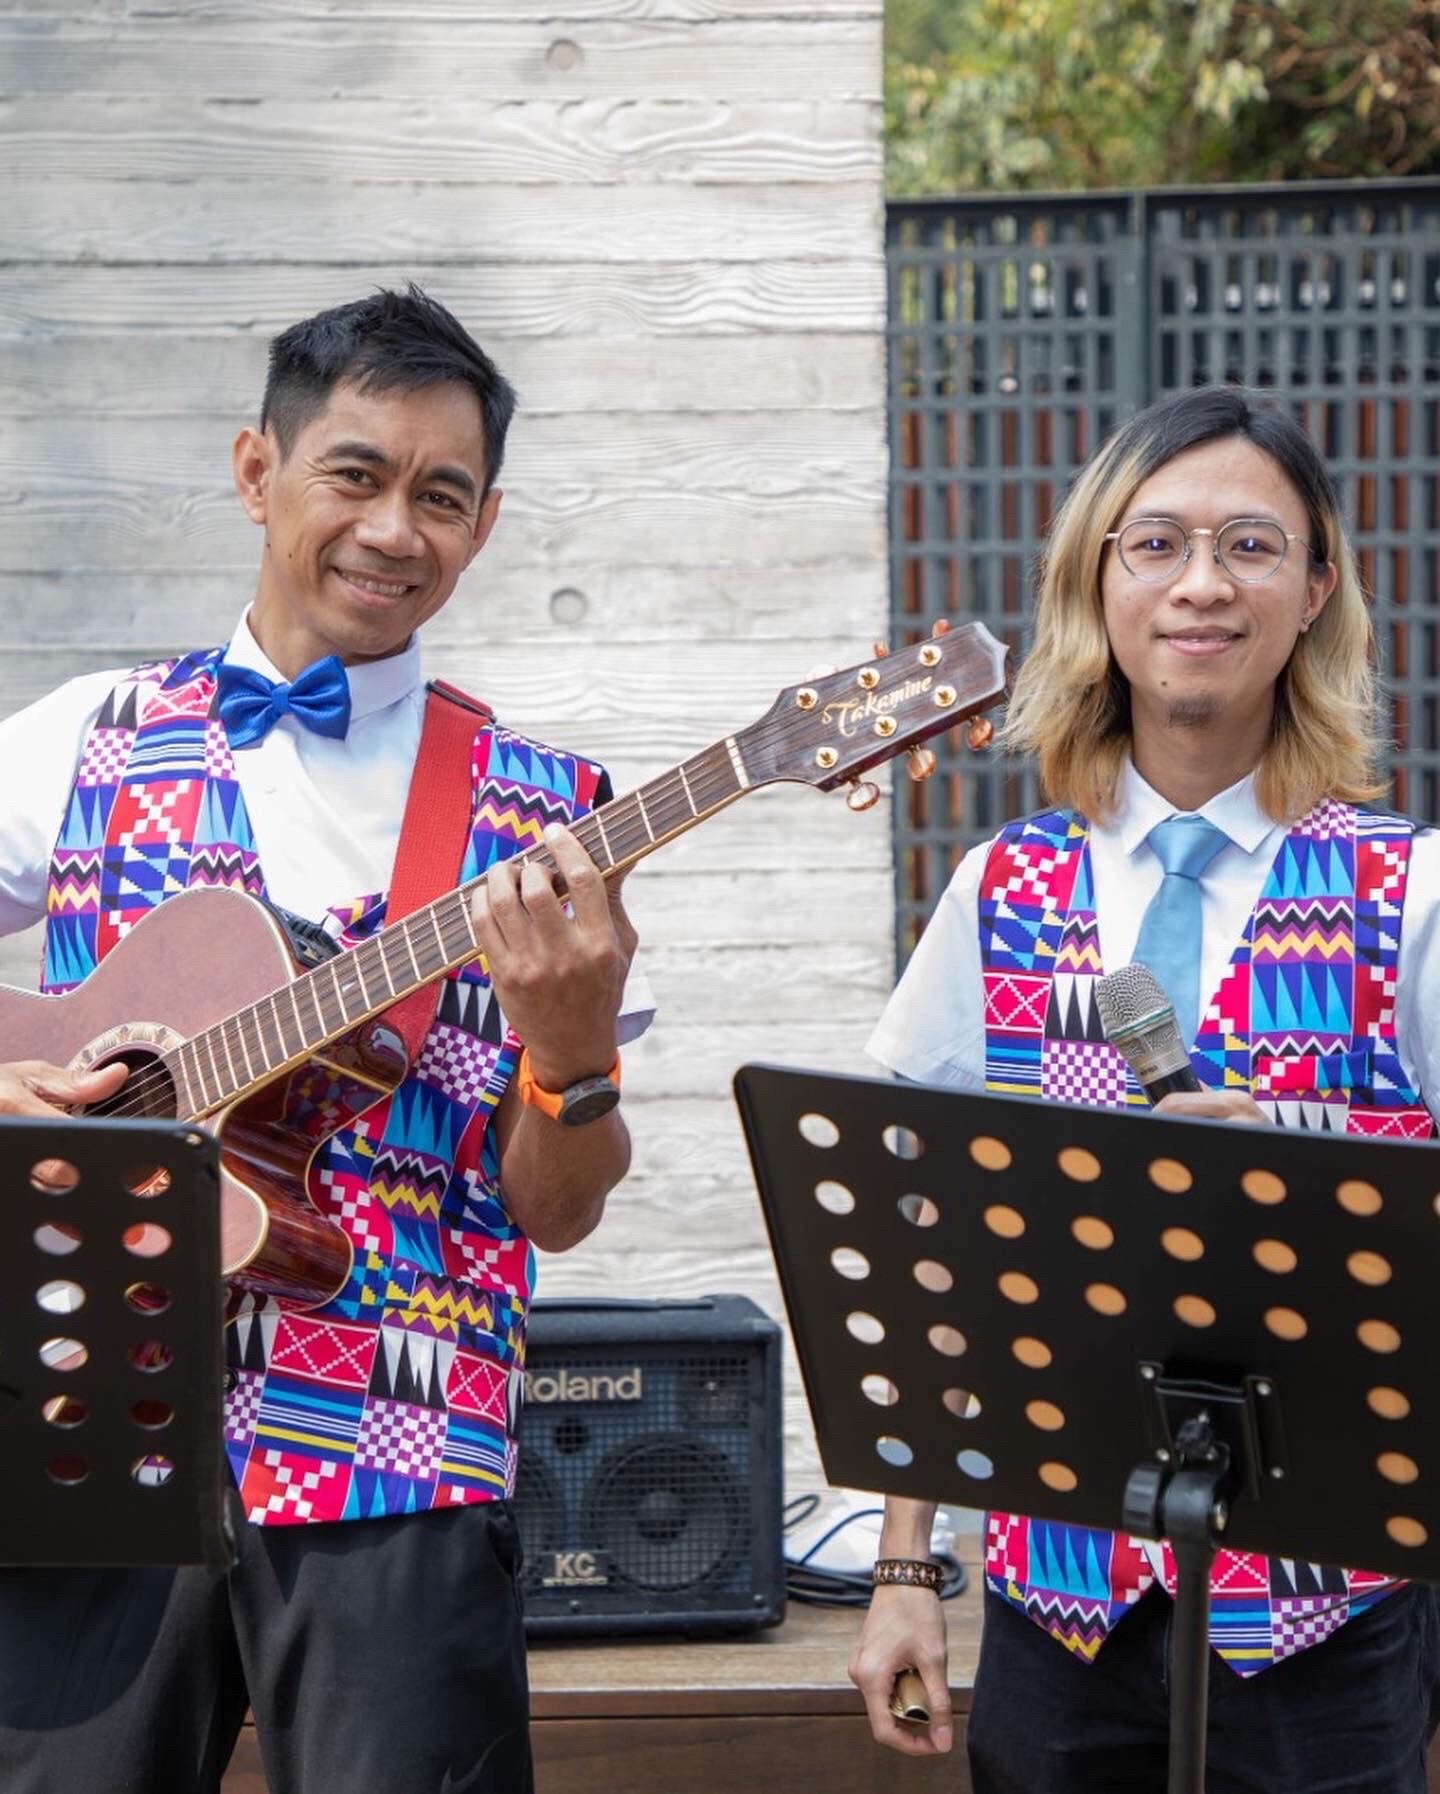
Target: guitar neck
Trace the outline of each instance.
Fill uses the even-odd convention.
[[[471,898],[486,880],[482,874],[385,927],[372,938],[302,974],[267,997],[191,1038],[166,1056],[194,1119],[216,1112],[252,1094],[284,1070],[311,1057],[412,992],[473,960],[479,952],[470,916]],[[731,736],[573,823],[572,831],[605,877],[619,873],[752,789],[738,738]],[[510,863],[537,863],[558,876],[554,860],[542,842],[513,857]]]

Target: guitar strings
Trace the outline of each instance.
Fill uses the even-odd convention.
[[[636,845],[650,848],[704,819],[716,806],[755,787],[731,784],[722,790],[719,774],[736,779],[727,741],[721,740],[576,822],[577,835],[593,834],[611,859],[609,832],[625,838],[636,829]],[[171,1067],[183,1047],[205,1044],[214,1061],[217,1043],[229,1056],[230,1039],[243,1049],[243,1022],[253,1016],[258,1044],[264,1048],[264,1024],[259,1015],[260,1006],[306,987],[323,1023],[326,1012],[322,1005],[319,978],[328,970],[338,980],[340,961],[332,960],[297,977],[241,1011],[201,1031],[122,1086],[125,1101],[104,1112],[116,1119],[150,1113],[150,1100],[178,1090],[179,1078]],[[444,943],[439,905],[464,894],[468,924],[469,899],[487,882],[483,873],[386,928],[341,957],[364,956],[372,963],[356,967],[360,995],[370,1009],[366,985],[366,972],[383,971],[388,981],[387,946],[409,926],[426,918]],[[792,731],[794,717],[786,713],[743,732],[759,748],[777,745]],[[517,857],[555,869],[555,863],[541,847]],[[337,986],[333,1000],[339,1003],[341,1029],[350,1022]],[[449,959],[423,982],[443,976],[456,961]],[[969,713],[962,709],[947,726],[958,724]],[[283,1049],[283,1029],[276,1011],[275,1025]],[[892,758],[910,744],[898,743],[887,757]],[[649,824],[659,824],[659,840]]]
[[[320,982],[327,971],[338,978],[344,960],[332,960],[284,985],[243,1010],[181,1043],[194,1048],[204,1042],[215,1057],[210,1037],[215,1035],[228,1060],[231,1056],[228,1043],[235,1042],[236,1056],[248,1058],[243,1043],[244,1020],[253,1017],[256,1045],[264,1052],[266,1023],[259,1014],[261,1006],[298,991],[298,986],[307,985],[322,1025],[331,1018],[342,1028],[351,1022],[338,989],[328,993]],[[372,1010],[366,989],[368,978],[381,971],[388,977],[387,955],[403,928],[416,923],[433,923],[433,930],[444,944],[444,924],[436,913],[440,905],[460,895],[480,888],[485,882],[483,874],[393,925],[394,935],[389,927],[351,951],[368,962],[356,968],[356,991],[365,1000],[367,1014]],[[124,1087],[124,1100],[105,1112],[113,1118],[148,1113],[151,1098],[170,1095],[178,1081],[172,1068],[178,1049],[161,1057],[158,1064],[146,1068]],[[671,812],[656,802],[646,806],[647,812],[654,814],[664,835],[679,821],[694,823],[699,819],[689,805]],[[462,962],[479,952],[469,936],[470,952],[460,953],[445,945],[446,959],[425,976],[423,983],[442,976],[451,965]],[[627,833],[634,830],[637,844],[649,844],[650,836],[638,829],[632,818],[611,817],[612,832],[621,833],[615,826],[618,822]],[[549,856],[532,848],[529,853],[533,862],[544,863]],[[274,1025],[283,1049],[283,1034],[277,1010]],[[601,844],[608,845],[603,829],[592,830]],[[658,786],[667,775],[662,775],[653,783]],[[338,1003],[338,1013],[326,1016]],[[588,818],[580,818],[581,832]],[[468,929],[468,902],[465,917]]]
[[[652,846],[652,836],[639,822],[642,816],[654,816],[663,838],[685,824],[696,824],[714,804],[741,793],[746,787],[720,787],[717,776],[721,771],[733,777],[733,771],[724,742],[703,750],[683,765],[693,779],[689,789],[697,794],[699,814],[686,796],[677,802],[687,786],[678,766],[615,801],[631,813],[609,815],[610,830],[617,835],[634,833],[636,845]],[[171,1054],[162,1055],[157,1064],[146,1068],[123,1088],[124,1101],[105,1111],[107,1116],[118,1118],[149,1113],[151,1098],[170,1095],[179,1082],[171,1066],[183,1046],[195,1046],[215,1035],[228,1054],[229,1039],[243,1050],[243,1023],[246,1017],[254,1017],[258,1045],[263,1046],[265,1024],[257,1014],[261,1006],[308,983],[319,1014],[325,1012],[319,1000],[323,990],[318,981],[324,973],[338,967],[341,962],[332,960],[265,995],[255,1004],[190,1038]],[[424,918],[433,917],[439,906],[463,893],[473,893],[485,884],[485,875],[479,876],[401,920],[351,951],[371,962],[358,970],[359,994],[365,999],[366,972],[373,973],[385,965],[386,941],[393,942],[401,929]],[[609,845],[604,824],[586,829],[597,812],[590,812],[576,822],[579,834],[593,833],[607,850]],[[526,857],[534,863],[548,863],[554,870],[554,862],[543,849],[530,849]],[[342,1028],[350,1022],[337,991],[329,1000],[340,1004],[338,1020]],[[447,949],[447,960],[424,980],[440,977],[455,961]],[[668,781],[673,788],[669,797],[660,794],[660,788]],[[752,739],[770,745],[763,730]],[[654,791],[651,801],[645,802],[641,794]],[[475,954],[465,954],[460,963]],[[616,806],[605,806],[607,814]],[[441,928],[438,916],[434,926]]]

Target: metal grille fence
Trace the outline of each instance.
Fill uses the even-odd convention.
[[[893,639],[913,642],[941,617],[977,617],[1022,651],[1036,551],[1068,481],[1117,423],[1164,393],[1221,379],[1273,390],[1309,430],[1341,487],[1349,526],[1375,610],[1382,673],[1392,712],[1394,803],[1417,816],[1440,817],[1440,180],[894,202],[888,208],[891,563]],[[990,752],[971,754],[956,731],[939,744],[940,768],[927,784],[897,786],[897,934],[902,963],[965,848],[1040,801],[1031,769]]]

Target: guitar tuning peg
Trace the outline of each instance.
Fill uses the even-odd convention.
[[[941,618],[935,621],[932,628],[932,636],[939,637],[949,633],[951,625],[948,619]]]
[[[936,771],[937,761],[935,753],[927,747],[915,746],[907,750],[907,771],[911,780],[918,783],[929,779]]]
[[[849,786],[846,799],[847,807],[857,813],[873,807],[880,797],[879,787],[872,781],[851,780]]]
[[[888,657],[889,653],[889,649],[886,644],[877,641],[873,643],[873,656],[877,659],[882,659]]]
[[[974,717],[967,728],[967,744],[972,750],[979,751],[988,746],[994,738],[994,725],[987,717]]]

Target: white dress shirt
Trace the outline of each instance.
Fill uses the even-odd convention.
[[[979,936],[979,885],[991,842],[968,851],[955,872],[866,1047],[883,1066],[915,1080],[981,1089],[985,1082],[984,998]],[[1199,812],[1230,838],[1199,879],[1202,911],[1201,1001],[1208,1004],[1229,964],[1289,826],[1269,818],[1256,802],[1253,773],[1208,801]],[[1107,973],[1130,963],[1144,911],[1164,874],[1146,838],[1156,824],[1179,812],[1148,785],[1127,759],[1120,780],[1114,816],[1109,822],[1092,824],[1089,842],[1101,959]],[[1396,1006],[1397,1051],[1412,1085],[1433,1114],[1440,1105],[1440,1029],[1425,1020],[1440,1014],[1440,832],[1427,828],[1414,837],[1402,925]]]
[[[409,785],[419,745],[426,694],[418,636],[397,655],[347,668],[352,716],[344,739],[325,738],[283,714],[260,742],[233,753],[270,899],[298,916],[320,922],[331,906],[388,890]],[[128,668],[82,675],[0,723],[0,766],[9,769],[0,784],[0,934],[14,932],[44,918],[50,857],[60,829],[81,753],[101,706]],[[655,1005],[639,966],[633,969],[622,1002],[621,1043],[645,1031]],[[277,682],[283,678],[252,635],[246,613],[235,630],[225,656]]]

